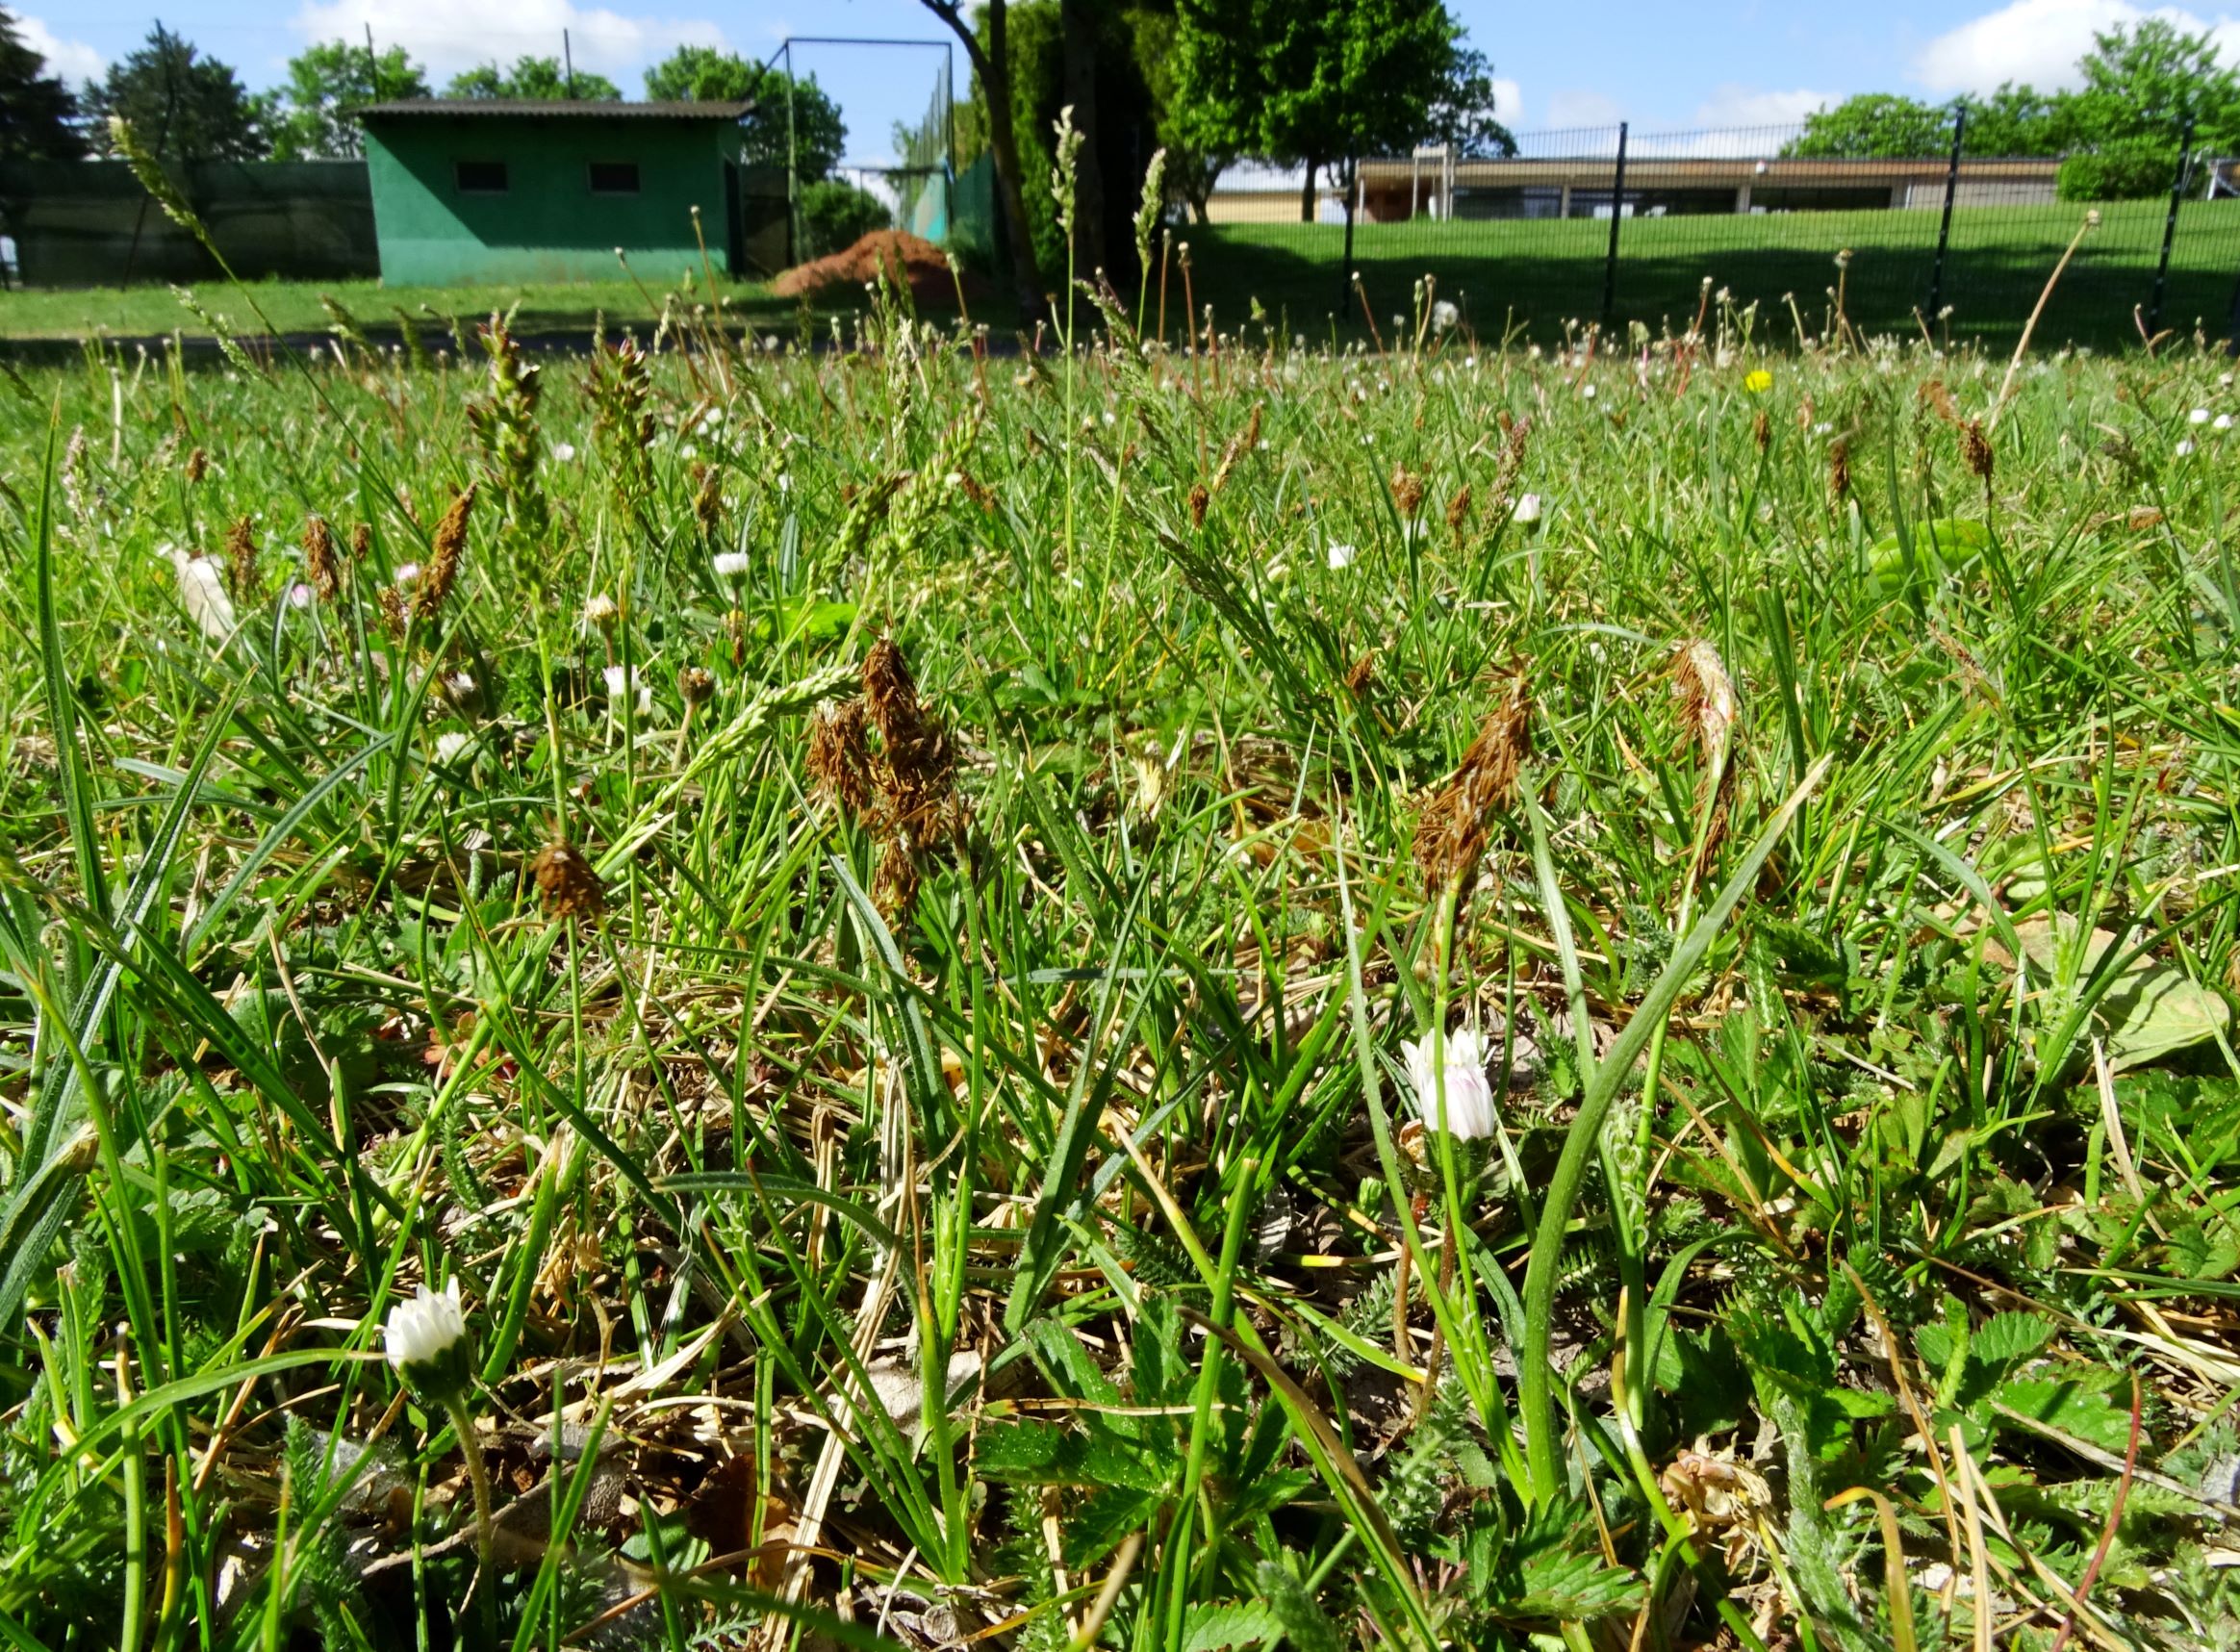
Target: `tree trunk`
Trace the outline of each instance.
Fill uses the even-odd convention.
[[[1301,195],[1301,223],[1311,224],[1316,221],[1317,192],[1317,178],[1321,164],[1319,157],[1308,156],[1306,164],[1306,173]]]
[[[946,23],[958,38],[980,81],[987,103],[989,143],[1010,246],[1013,284],[1023,319],[1040,314],[1043,300],[1031,226],[1026,213],[1018,148],[1013,125],[1005,0],[986,0],[988,44],[984,49],[964,10],[965,0],[921,0],[924,5]]]
[[[1074,246],[1077,267],[1082,277],[1108,266],[1106,245],[1105,196],[1099,154],[1099,131],[1096,89],[1097,51],[1094,23],[1085,0],[1061,0],[1064,100],[1072,107],[1073,125],[1084,137],[1079,155],[1074,209],[1076,231]]]

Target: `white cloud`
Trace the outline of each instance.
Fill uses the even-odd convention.
[[[293,29],[306,40],[363,40],[369,24],[379,48],[401,45],[425,67],[436,89],[459,71],[492,60],[505,65],[525,55],[560,57],[563,32],[568,32],[574,67],[607,75],[628,97],[642,94],[641,71],[681,43],[725,45],[723,30],[713,21],[626,14],[602,8],[581,9],[570,0],[306,0],[293,20]]]
[[[1525,105],[1519,83],[1514,79],[1496,76],[1492,81],[1493,98],[1493,113],[1499,120],[1513,131],[1517,130],[1524,118]]]
[[[107,64],[101,53],[84,42],[59,38],[39,17],[25,14],[17,17],[20,37],[29,49],[44,60],[47,73],[73,83],[98,78],[103,72]]]
[[[2240,63],[2240,19],[2227,13],[2205,16],[2178,7],[2144,7],[2127,0],[2013,0],[2007,5],[1932,38],[1914,58],[1912,77],[1933,94],[1988,93],[2009,80],[2049,90],[2077,86],[2076,61],[2093,47],[2095,34],[2120,26],[2133,27],[2151,17],[2168,21],[2188,34],[2212,33],[2227,63]]]
[[[1759,90],[1729,82],[1717,87],[1710,97],[1697,105],[1693,118],[1701,129],[1782,126],[1801,123],[1808,115],[1841,100],[1833,94],[1806,89],[1783,90]]]
[[[1549,98],[1547,123],[1552,129],[1560,130],[1582,127],[1614,126],[1623,117],[1623,110],[1615,100],[1601,93],[1579,89],[1565,89],[1553,92]]]

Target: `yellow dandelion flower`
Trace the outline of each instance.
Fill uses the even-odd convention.
[[[1756,369],[1747,373],[1743,381],[1746,391],[1754,394],[1764,394],[1770,391],[1773,383],[1773,377],[1769,370],[1763,369]]]

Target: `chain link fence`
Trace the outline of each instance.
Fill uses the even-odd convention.
[[[1464,157],[1441,146],[1334,167],[1336,179],[1233,171],[1209,199],[1205,220],[1174,231],[1191,241],[1201,287],[1249,294],[1303,331],[1324,322],[1387,327],[1426,274],[1482,336],[1516,327],[1540,337],[1570,327],[1684,329],[1708,303],[1756,304],[1761,337],[1816,339],[1844,324],[1864,332],[2010,341],[2025,324],[2065,251],[2076,243],[2037,324],[2041,341],[2113,344],[2168,330],[2229,338],[2240,286],[2240,160],[2176,148],[2163,177],[2128,180],[2130,199],[2075,199],[2092,178],[2058,157],[1992,158],[1963,154],[1959,131],[1941,152],[1901,157],[1832,158],[1804,155],[1802,126],[1641,135],[1621,126],[1520,136],[1514,156]]]

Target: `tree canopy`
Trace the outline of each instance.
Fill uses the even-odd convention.
[[[424,70],[399,46],[372,56],[367,47],[339,39],[314,45],[289,62],[286,81],[276,93],[269,120],[272,158],[282,160],[355,158],[363,153],[362,136],[349,112],[373,101],[428,96],[429,89]]]
[[[1513,148],[1508,133],[1492,117],[1490,69],[1482,55],[1462,46],[1462,29],[1441,0],[1177,0],[1176,98],[1184,129],[1199,147],[1259,156],[1281,165],[1305,165],[1302,216],[1312,214],[1316,172],[1340,158],[1409,152],[1417,143],[1446,138],[1481,154]]]
[[[664,101],[753,101],[757,107],[748,118],[744,149],[750,163],[783,166],[788,153],[787,75],[781,68],[760,66],[737,55],[702,45],[683,45],[645,74],[646,96]],[[792,81],[792,141],[796,177],[803,185],[824,180],[845,153],[847,131],[838,107],[811,76]]]
[[[21,39],[14,17],[0,8],[0,160],[38,159],[79,159],[86,151],[85,140],[75,123],[80,114],[77,101],[61,78],[47,74],[43,58]]]
[[[257,160],[268,153],[268,140],[263,126],[259,102],[247,93],[230,64],[201,55],[192,44],[157,24],[143,45],[110,66],[104,79],[88,85],[83,101],[97,122],[96,141],[108,148],[107,119],[116,115],[125,119],[155,157],[191,162]]]
[[[1978,156],[2044,156],[2118,151],[2175,155],[2191,121],[2196,151],[2240,149],[2240,70],[2223,62],[2209,34],[2189,35],[2165,19],[2151,17],[2096,34],[2094,47],[2078,61],[2081,89],[2048,92],[2009,82],[1988,96],[1964,96],[1943,107],[1894,94],[1863,93],[1807,117],[1804,133],[1788,150],[1803,157],[1923,157],[1948,152],[1953,115],[1964,112],[1963,152]]]
[[[491,61],[454,76],[445,89],[447,96],[458,97],[537,101],[580,100],[612,101],[622,97],[618,85],[599,74],[578,69],[570,78],[558,57],[524,56],[516,60],[509,70]]]

